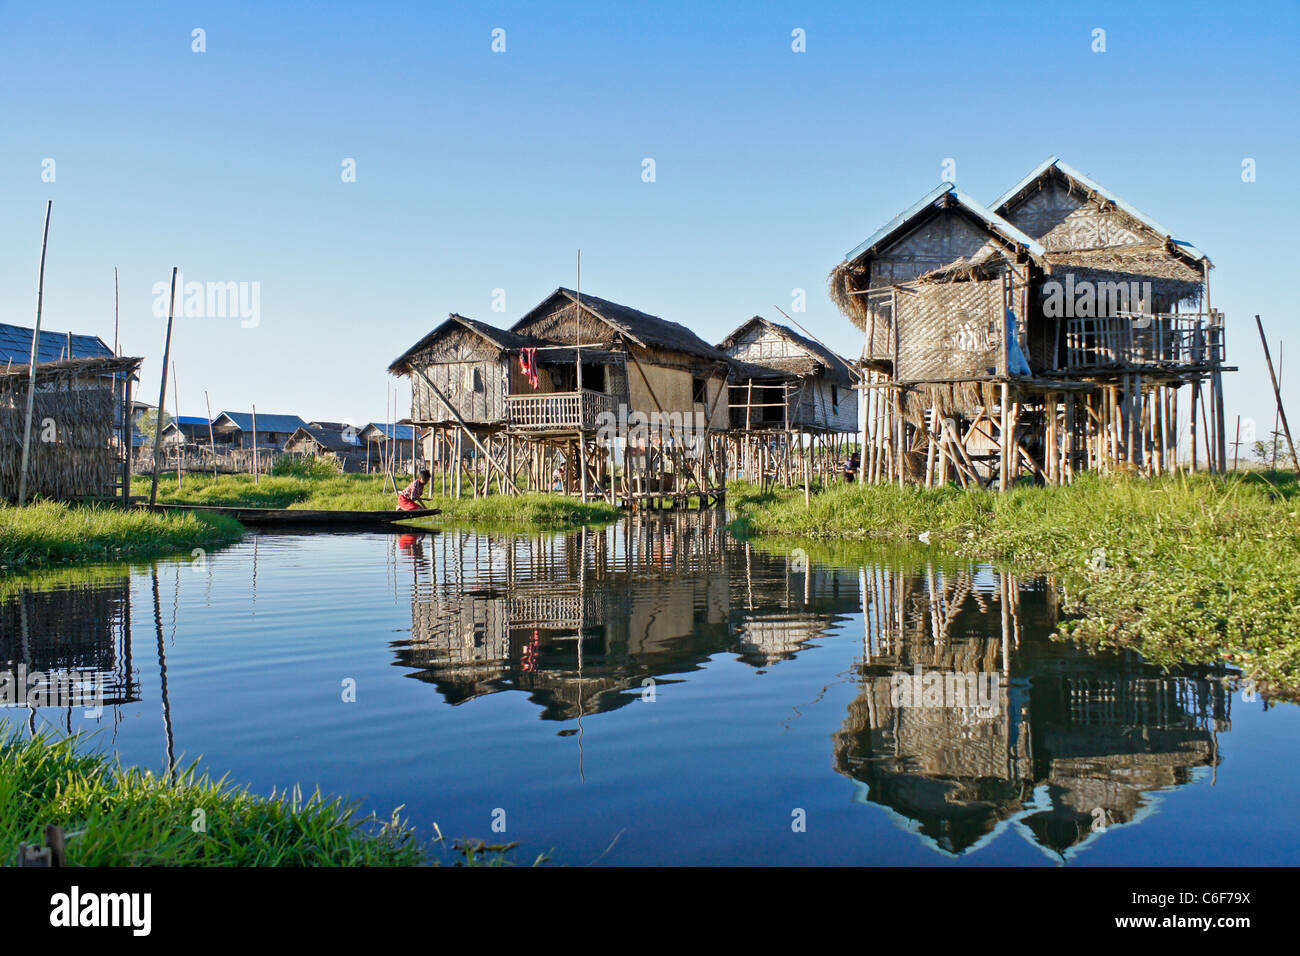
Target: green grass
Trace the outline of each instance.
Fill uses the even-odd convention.
[[[407,825],[396,814],[388,821],[358,816],[355,806],[315,793],[304,799],[300,792],[262,798],[201,773],[194,764],[170,777],[116,765],[103,755],[78,752],[78,737],[56,740],[44,735],[29,741],[7,731],[0,738],[0,861],[13,862],[19,842],[41,845],[46,824],[61,825],[69,835],[66,858],[71,866],[219,865],[224,866],[407,866],[426,862],[426,854]]]
[[[224,475],[217,478],[195,474],[186,475],[178,491],[175,475],[160,477],[159,501],[163,503],[326,510],[395,510],[397,497],[390,487],[385,491],[385,476],[320,471],[310,474],[286,473],[263,476],[255,483],[250,475]],[[438,522],[507,528],[554,529],[613,521],[620,511],[600,501],[583,504],[575,499],[548,493],[530,493],[515,497],[495,494],[480,498],[431,495],[425,499],[430,506],[444,511]],[[398,487],[406,487],[412,476],[398,475]],[[433,519],[422,519],[420,524],[431,524]]]
[[[41,501],[21,508],[0,504],[0,568],[6,571],[76,562],[140,559],[188,552],[195,548],[210,549],[232,543],[243,535],[243,527],[233,520],[214,516],[164,515],[99,505],[71,505]]]
[[[746,484],[729,488],[729,502],[738,515],[732,529],[741,534],[778,535],[821,541],[839,539],[912,542],[928,531],[931,546],[951,555],[994,560],[1020,571],[1057,575],[1072,619],[1062,622],[1062,633],[1100,645],[1132,647],[1156,663],[1225,661],[1282,697],[1300,695],[1300,514],[1294,477],[1256,473],[1226,477],[1195,475],[1146,480],[1081,477],[1072,487],[1018,487],[1006,493],[955,488],[835,485],[814,496],[806,508],[801,490],[764,493]]]
[[[84,751],[85,736],[57,738],[45,733],[29,739],[0,722],[0,866],[14,863],[20,843],[43,846],[46,825],[62,826],[67,837],[68,866],[509,866],[516,844],[488,844],[475,839],[446,840],[439,831],[435,840],[423,844],[396,808],[388,820],[359,814],[356,804],[314,793],[304,798],[300,790],[263,797],[232,785],[225,778],[214,780],[194,763],[168,776],[122,766],[102,754]],[[549,857],[540,854],[532,865],[546,863]]]

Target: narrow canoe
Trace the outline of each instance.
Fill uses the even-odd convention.
[[[163,504],[152,506],[151,510],[167,513],[193,512],[203,514],[214,514],[232,517],[244,525],[266,527],[380,527],[407,520],[441,514],[441,509],[373,511],[283,509],[244,507]]]

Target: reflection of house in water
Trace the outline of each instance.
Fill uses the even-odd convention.
[[[38,700],[65,705],[85,706],[121,704],[140,700],[140,688],[132,663],[129,581],[125,573],[109,579],[59,581],[57,586],[43,586],[0,597],[0,672],[14,680],[20,672],[27,676],[19,690],[27,701]],[[103,701],[95,700],[96,689],[102,689]]]
[[[720,534],[721,513],[644,515],[601,530],[530,537],[447,533],[410,544],[416,569],[411,640],[397,644],[398,664],[418,669],[412,676],[434,683],[451,704],[507,689],[526,690],[547,719],[563,719],[615,709],[636,699],[647,681],[662,683],[697,668],[714,654],[733,652],[752,665],[763,666],[793,655],[805,642],[831,627],[837,613],[855,613],[860,605],[856,573],[792,570],[790,559],[759,555]]]
[[[864,649],[861,691],[835,741],[835,769],[866,785],[865,800],[886,806],[940,851],[956,855],[983,844],[1010,822],[1042,848],[1063,855],[1085,842],[1099,827],[1132,822],[1150,806],[1150,791],[1187,783],[1197,768],[1218,765],[1216,732],[1230,728],[1223,668],[1191,668],[1168,674],[1128,653],[1093,654],[1071,643],[1048,640],[1057,620],[1053,586],[1020,587],[1012,578],[936,572],[914,575],[876,570],[862,572],[869,631]],[[895,692],[897,673],[916,674],[998,676],[996,703],[982,711],[964,701],[908,701]]]
[[[768,556],[756,557],[749,543],[730,542],[728,552],[731,627],[737,643],[734,649],[746,663],[762,668],[793,657],[812,642],[836,628],[846,616],[858,614],[862,608],[858,571],[817,566],[798,556],[778,559]]]

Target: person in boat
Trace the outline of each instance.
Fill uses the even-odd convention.
[[[428,507],[427,503],[423,501],[424,488],[431,475],[429,469],[422,469],[410,484],[398,494],[398,509],[408,511],[420,510]]]

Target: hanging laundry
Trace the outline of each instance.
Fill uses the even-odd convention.
[[[536,348],[523,348],[520,352],[520,366],[523,374],[535,390],[539,388],[539,374]]]

